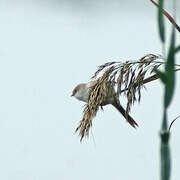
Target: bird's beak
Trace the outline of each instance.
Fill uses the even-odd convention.
[[[73,94],[72,92],[71,97],[75,95]]]

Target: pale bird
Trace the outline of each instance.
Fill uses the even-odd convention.
[[[115,97],[112,92],[114,92],[114,90],[112,91],[108,91],[112,93],[108,94],[106,98],[105,97],[105,101],[100,105],[104,106],[110,104],[114,106],[123,116],[131,126],[135,128],[135,127],[139,125],[134,120],[129,114],[127,115],[126,116],[126,112],[124,108],[120,105],[119,101],[118,101],[113,97]],[[98,81],[91,81],[87,83],[82,83],[77,85],[74,89],[71,96],[73,96],[77,99],[84,102],[88,103],[89,93],[90,88],[94,86],[97,82]]]

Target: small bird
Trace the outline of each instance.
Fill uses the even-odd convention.
[[[87,83],[82,83],[77,85],[74,89],[71,96],[73,96],[77,99],[84,102],[88,103],[89,93],[90,88],[94,86],[97,82],[98,81],[91,81]],[[126,112],[124,108],[120,105],[119,101],[115,100],[114,95],[111,93],[110,95],[109,93],[105,99],[105,102],[102,103],[102,107],[103,106],[110,104],[114,106],[123,116],[132,127],[136,128],[137,125],[138,127],[138,125],[134,119],[129,115],[130,114],[126,115]],[[108,91],[110,92],[114,92],[114,90],[112,91]]]

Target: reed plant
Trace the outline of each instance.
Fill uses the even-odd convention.
[[[180,28],[175,21],[175,0],[174,1],[174,18],[168,12],[164,10],[164,0],[159,0],[158,4],[154,0],[149,0],[158,8],[158,19],[157,17],[158,24],[159,36],[162,43],[163,55],[147,54],[137,60],[133,60],[113,62],[108,62],[104,64],[99,66],[97,70],[92,77],[93,80],[96,80],[96,84],[90,89],[90,93],[88,101],[84,108],[82,120],[80,122],[76,130],[79,134],[81,142],[84,137],[89,136],[89,131],[92,125],[93,119],[96,115],[99,109],[103,108],[102,104],[109,93],[109,90],[113,90],[114,95],[116,100],[120,103],[120,96],[125,94],[126,100],[126,116],[130,113],[132,107],[136,102],[140,102],[141,100],[142,89],[145,88],[146,83],[148,83],[157,79],[160,79],[164,87],[164,99],[163,108],[162,123],[160,131],[161,145],[160,149],[161,173],[161,180],[169,180],[171,171],[171,160],[169,143],[170,137],[170,129],[172,125],[175,120],[169,125],[168,120],[167,111],[172,101],[174,95],[175,87],[176,71],[179,71],[179,65],[175,63],[175,56],[180,50],[180,45],[176,47],[175,39],[176,41],[176,31],[180,34]],[[169,48],[166,54],[165,45],[167,37],[165,31],[164,18],[168,19],[172,25],[172,30],[170,40]],[[161,67],[164,66],[163,72]]]

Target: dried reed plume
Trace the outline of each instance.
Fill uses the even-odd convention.
[[[125,63],[119,62],[108,62],[103,65],[99,66],[98,70],[93,74],[92,79],[96,80],[96,84],[90,89],[90,93],[89,97],[88,102],[85,106],[83,113],[83,117],[79,124],[80,125],[76,128],[76,132],[79,131],[80,140],[81,142],[84,137],[89,135],[89,130],[92,125],[92,120],[95,116],[100,107],[102,108],[103,103],[107,97],[109,93],[113,94],[118,102],[120,94],[124,94],[127,100],[126,109],[126,115],[128,115],[130,111],[132,106],[136,101],[140,103],[141,97],[141,90],[145,85],[145,83],[158,79],[158,75],[152,75],[145,79],[146,74],[151,74],[154,70],[159,68],[165,62],[161,61],[157,61],[164,59],[160,55],[148,54],[136,61],[126,61]],[[101,72],[103,74],[98,77]],[[112,90],[114,92],[108,92]]]

